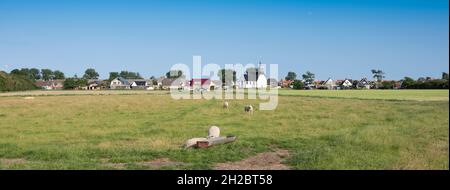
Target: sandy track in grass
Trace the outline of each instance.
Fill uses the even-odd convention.
[[[214,169],[219,170],[289,170],[290,168],[286,165],[281,162],[290,155],[289,154],[288,150],[278,149],[271,152],[260,153],[254,156],[235,162],[220,163],[215,165]]]

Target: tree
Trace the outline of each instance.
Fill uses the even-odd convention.
[[[425,82],[426,80],[426,78],[424,77],[420,77],[416,80],[420,82]]]
[[[302,77],[305,82],[305,83],[309,85],[314,83],[315,75],[315,74],[309,71],[306,72],[306,73],[302,75]]]
[[[385,74],[382,70],[378,70],[372,69],[371,71],[373,75],[373,78],[376,79],[377,82],[381,82],[383,78],[385,78],[384,74],[385,76]]]
[[[442,79],[445,80],[449,80],[449,73],[445,72],[443,72],[442,75]]]
[[[10,74],[21,75],[25,75],[18,69],[15,69],[11,70]]]
[[[35,68],[31,68],[29,71],[30,75],[33,80],[37,80],[41,79],[41,74],[39,70],[40,69]]]
[[[151,80],[152,85],[157,85],[158,84],[157,80],[155,76],[151,76],[149,79]]]
[[[26,68],[22,68],[19,70],[20,69],[15,69],[10,72],[12,74],[16,75],[20,75],[24,77],[33,81],[37,80],[41,78],[41,75],[39,69],[33,68],[30,69]]]
[[[52,70],[48,69],[41,69],[42,79],[46,81],[51,80],[53,80],[54,77],[53,72]]]
[[[288,71],[287,77],[286,75],[285,80],[296,80],[297,75],[296,74],[295,72],[290,71],[289,73]]]
[[[304,84],[301,80],[295,80],[293,83],[293,89],[304,89],[305,85]]]
[[[56,70],[53,72],[54,78],[55,79],[65,79],[65,77],[64,73],[58,70]]]
[[[120,76],[118,72],[110,72],[109,75],[109,81],[111,81]]]
[[[64,87],[62,88],[67,89],[74,89],[88,85],[87,84],[87,80],[85,79],[73,77],[74,78],[67,78],[64,82]]]
[[[384,81],[382,82],[381,83],[381,87],[379,88],[384,89],[393,89],[395,85],[395,82],[393,81]]]
[[[99,75],[95,70],[96,69],[90,68],[88,68],[85,72],[85,74],[83,76],[84,79],[98,79]]]
[[[407,89],[448,89],[449,87],[449,85],[448,80],[440,79],[433,79],[429,78],[428,81],[426,78],[422,77],[421,77],[416,81],[413,79],[409,77],[404,77],[406,78],[402,79],[402,88]]]
[[[403,78],[401,88],[407,89],[413,87],[415,85],[416,81],[413,81],[415,80],[409,77],[404,77],[404,80]]]
[[[180,70],[170,70],[170,71],[166,73],[166,77],[169,78],[174,78],[172,79],[177,78],[178,78],[182,76],[183,74],[184,73]]]
[[[0,72],[0,92],[7,91],[21,91],[28,90],[37,89],[37,88],[33,81],[29,79],[26,75],[16,74],[17,72],[14,72],[9,74],[5,72],[1,71]]]
[[[231,84],[236,81],[236,71],[235,71],[231,69],[220,69],[217,75],[221,79],[223,87],[224,86],[227,84]]]
[[[119,75],[119,76],[124,78],[127,79],[142,79],[142,78],[139,73],[126,71],[121,71]]]
[[[357,80],[352,80],[352,88],[357,89],[358,87],[358,85],[359,81]]]

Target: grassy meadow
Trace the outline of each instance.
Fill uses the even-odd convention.
[[[449,90],[390,90],[307,91],[281,90],[277,109],[273,111],[258,110],[259,100],[229,100],[231,107],[227,110],[222,108],[223,100],[173,100],[168,93],[140,91],[136,93],[122,93],[118,91],[90,94],[85,93],[47,94],[38,91],[12,94],[0,94],[0,169],[213,169],[217,163],[235,162],[262,153],[280,149],[287,150],[289,154],[282,163],[292,169],[449,169]],[[210,125],[216,125],[220,127],[222,135],[232,134],[238,136],[235,142],[206,149],[185,149],[181,147],[185,140],[195,137],[205,137]],[[258,109],[252,114],[245,114],[243,110],[245,104],[252,104]],[[169,160],[173,163],[156,167],[153,160]],[[32,94],[34,99],[23,98]]]

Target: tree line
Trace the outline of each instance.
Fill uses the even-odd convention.
[[[58,70],[53,71],[50,69],[40,69],[40,70],[36,68],[22,68],[20,69],[15,69],[10,72],[10,74],[19,75],[23,76],[29,79],[34,81],[37,80],[43,80],[47,81],[50,80],[65,79],[65,77],[64,73]]]
[[[449,73],[443,71],[441,79],[433,79],[430,77],[421,77],[416,80],[415,80],[410,77],[404,77],[404,79],[402,79],[402,88],[407,89],[449,89]]]
[[[404,89],[449,89],[449,73],[443,71],[441,79],[434,79],[430,77],[421,77],[416,80],[410,77],[405,77],[397,82],[401,82],[401,88]],[[286,80],[292,81],[292,89],[304,89],[313,84],[315,78],[315,74],[309,71],[302,75],[302,80],[297,80],[297,75],[294,71],[289,71],[285,79]],[[395,85],[396,81],[382,81],[385,77],[385,73],[381,70],[377,69],[372,69],[371,72],[373,75],[374,82],[372,82],[373,87],[379,89],[394,89],[396,84]],[[354,88],[357,86],[358,80],[352,80],[352,85]]]
[[[54,80],[65,79],[64,84],[64,89],[74,89],[80,87],[87,86],[88,80],[99,79],[99,74],[95,69],[91,68],[86,69],[82,77],[75,76],[66,78],[64,73],[58,70],[31,68],[13,69],[9,74],[1,70],[0,87],[0,91],[28,90],[38,88],[34,85],[34,81],[39,80],[49,81]],[[449,80],[448,82],[449,74],[443,71],[441,79],[434,79],[430,77],[421,77],[416,80],[410,77],[405,77],[398,82],[402,83],[401,88],[406,89],[449,89]],[[314,84],[315,74],[309,71],[302,74],[302,80],[298,80],[296,72],[289,71],[284,79],[292,81],[292,85],[294,89],[304,89]],[[374,80],[373,84],[374,88],[383,89],[393,89],[395,85],[395,81],[383,81],[385,74],[382,70],[376,69],[371,70]],[[224,85],[236,81],[236,71],[229,69],[220,69],[217,74]],[[118,72],[110,72],[109,75],[108,82],[118,77],[121,77],[127,79],[143,79],[139,72],[123,71]],[[184,77],[184,73],[179,70],[172,70],[166,73],[166,78],[175,78]],[[249,68],[245,71],[247,75],[252,75],[262,72],[257,68]],[[352,82],[354,87],[356,87],[358,80],[353,80]],[[156,80],[154,76],[149,79]]]

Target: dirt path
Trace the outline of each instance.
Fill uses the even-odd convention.
[[[286,165],[281,162],[289,156],[289,152],[287,150],[277,149],[271,152],[261,153],[243,160],[235,162],[220,163],[215,165],[214,169],[219,170],[289,170],[290,168]]]

